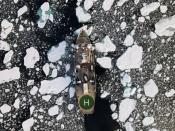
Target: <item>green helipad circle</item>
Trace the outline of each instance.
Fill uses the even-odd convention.
[[[88,110],[91,109],[94,105],[95,102],[94,101],[93,97],[92,97],[88,95],[85,95],[81,97],[79,103],[81,108],[86,109],[84,110]]]

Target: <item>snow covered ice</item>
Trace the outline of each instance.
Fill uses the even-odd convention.
[[[32,116],[31,118],[30,118],[26,120],[22,123],[22,127],[24,131],[31,131],[31,129],[34,123],[34,120]]]
[[[119,106],[119,121],[124,122],[126,121],[131,114],[135,109],[136,105],[136,100],[127,98],[123,100],[122,100]]]
[[[159,91],[157,86],[153,79],[150,79],[144,86],[144,91],[146,96],[153,98],[156,96]]]
[[[39,28],[44,28],[44,27],[48,20],[51,20],[49,21],[53,22],[53,16],[52,12],[50,8],[49,2],[44,2],[41,6],[37,13],[40,17],[40,18],[37,23]]]
[[[27,49],[26,52],[26,56],[24,58],[24,64],[26,67],[27,68],[34,68],[34,67],[36,63],[37,62],[41,59],[40,58],[38,51],[33,47],[31,47]]]
[[[1,23],[1,37],[2,39],[6,39],[7,37],[11,32],[13,28],[13,24],[7,20],[5,18]]]
[[[7,42],[0,40],[0,50],[9,51],[10,50],[10,46]]]
[[[109,37],[110,36],[105,36],[102,40],[102,41],[95,44],[95,47],[98,52],[114,52],[116,49],[116,47],[113,43]]]
[[[104,0],[102,6],[102,8],[105,10],[103,11],[107,11],[110,10],[114,2],[114,0]]]
[[[53,116],[57,115],[59,111],[59,107],[56,105],[53,106],[49,108],[51,109],[48,110],[48,114],[51,116]]]
[[[10,106],[7,104],[3,104],[0,108],[1,113],[3,114],[7,113],[11,111],[11,106]]]
[[[51,62],[55,62],[59,60],[60,58],[61,60],[61,58],[65,53],[65,51],[67,43],[64,41],[60,42],[57,46],[52,46],[50,50],[49,50],[47,54],[48,56],[49,61]]]
[[[120,56],[117,60],[117,64],[116,62],[117,67],[121,70],[133,69],[140,68],[140,67],[142,63],[142,59],[143,49],[142,47],[137,45],[133,45],[133,46],[128,48],[124,54]]]
[[[159,9],[157,8],[161,5],[160,4],[159,2],[155,2],[151,3],[145,6],[140,9],[142,16],[146,16],[149,15],[149,14],[157,9]]]
[[[76,15],[78,19],[79,22],[81,23],[85,23],[89,21],[90,21],[91,17],[91,15],[84,10],[81,6],[80,6],[76,8]]]
[[[142,121],[142,122],[144,126],[148,126],[154,123],[154,118],[152,117],[145,117]]]
[[[8,82],[19,79],[20,78],[20,74],[19,67],[14,67],[10,69],[1,70],[0,72],[0,76],[4,76],[2,77],[0,77],[0,84],[7,82]]]
[[[175,15],[165,18],[162,19],[158,21],[155,25],[155,33],[160,36],[172,36],[174,34],[175,30]]]
[[[104,68],[106,68],[111,69],[112,68],[111,59],[110,57],[100,57],[102,58],[97,58],[97,62]]]
[[[17,11],[18,17],[19,17],[25,13],[26,13],[28,9],[26,5],[22,7],[18,10],[18,13]]]
[[[67,76],[65,77],[58,77],[52,80],[45,80],[41,81],[41,86],[39,90],[40,93],[43,94],[57,94],[64,90],[70,83],[71,82],[71,78]]]

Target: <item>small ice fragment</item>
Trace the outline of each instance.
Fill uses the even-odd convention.
[[[152,117],[145,117],[142,121],[143,126],[148,126],[154,123],[154,118]]]
[[[102,6],[102,8],[105,10],[103,11],[107,11],[110,10],[114,2],[114,0],[104,0]]]
[[[11,106],[10,106],[7,104],[3,104],[0,108],[1,113],[3,114],[7,113],[11,111]]]
[[[17,11],[18,17],[19,17],[25,13],[26,13],[28,9],[26,5],[22,7],[18,10],[18,13]]]

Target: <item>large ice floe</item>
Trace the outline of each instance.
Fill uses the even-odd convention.
[[[55,62],[59,60],[62,56],[63,55],[65,54],[66,45],[67,45],[66,41],[63,41],[61,42],[57,45],[56,46],[52,46],[50,50],[49,50],[47,54],[48,56],[49,61],[51,62]]]
[[[57,94],[64,90],[71,82],[71,78],[67,76],[65,77],[58,77],[52,80],[45,80],[41,81],[41,86],[39,90],[40,93],[43,94]]]
[[[53,22],[53,16],[52,12],[50,8],[49,2],[44,2],[41,6],[37,12],[37,16],[38,14],[40,18],[39,19],[37,23],[39,28],[44,28],[44,27],[48,20],[51,20],[49,21]]]
[[[0,84],[7,82],[8,82],[19,79],[20,78],[20,74],[19,67],[14,67],[10,69],[1,70],[0,73],[0,77],[1,75],[0,80]]]
[[[146,96],[153,98],[157,95],[158,91],[159,91],[158,88],[153,79],[150,79],[144,86],[144,91]]]
[[[173,16],[165,18],[162,19],[158,21],[155,25],[155,33],[160,36],[172,36],[174,34],[175,30],[175,15],[173,15]]]
[[[136,100],[127,98],[123,100],[122,100],[119,106],[119,121],[124,122],[126,121],[134,110],[136,106]]]
[[[99,52],[114,52],[116,49],[116,47],[111,40],[108,35],[104,37],[101,42],[96,43],[95,45],[95,49]]]
[[[152,3],[151,3],[141,8],[140,11],[142,15],[142,16],[146,16],[149,15],[149,14],[157,9],[159,9],[157,8],[161,5],[160,4],[159,2],[154,2]]]
[[[76,15],[78,19],[79,22],[81,23],[85,23],[89,21],[90,21],[91,17],[91,16],[87,11],[86,13],[86,9],[85,11],[81,6],[78,6],[76,9]]]
[[[40,57],[38,51],[33,47],[31,47],[27,49],[26,52],[26,56],[24,58],[24,64],[26,67],[27,68],[34,68],[34,65],[37,64],[35,63],[39,61]]]
[[[140,67],[142,63],[142,57],[143,49],[142,47],[137,45],[133,45],[133,46],[128,48],[124,54],[117,59],[117,64],[116,62],[117,67],[121,70],[133,69],[140,68]]]
[[[5,18],[3,21],[2,19],[1,26],[1,39],[6,39],[7,37],[11,32],[13,28],[13,24],[7,20]]]

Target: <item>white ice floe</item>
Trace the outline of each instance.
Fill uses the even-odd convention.
[[[138,20],[139,22],[144,23],[145,22],[145,18],[143,17],[139,17]]]
[[[13,28],[13,24],[7,20],[5,18],[1,23],[1,39],[6,39],[7,37],[11,32]]]
[[[160,8],[160,10],[162,13],[166,13],[167,11],[167,6],[165,5],[161,5]]]
[[[18,13],[17,11],[18,17],[19,17],[25,13],[26,13],[28,9],[26,5],[22,7],[18,10]]]
[[[64,41],[60,42],[57,46],[52,46],[50,50],[48,51],[47,55],[50,62],[57,62],[60,58],[61,60],[61,58],[65,53],[66,45],[67,45],[66,41]]]
[[[30,115],[32,115],[35,109],[35,106],[32,105],[30,108]]]
[[[133,129],[132,123],[128,122],[126,122],[124,126],[125,126],[126,131],[135,131],[134,127]]]
[[[152,117],[145,117],[142,121],[143,126],[148,126],[154,123],[154,118]]]
[[[95,0],[85,0],[84,3],[84,8],[87,12],[90,8],[92,8],[94,1]]]
[[[130,97],[130,96],[135,94],[136,90],[136,88],[125,87],[127,88],[124,89],[123,96],[125,98]]]
[[[50,116],[54,116],[58,114],[59,110],[59,109],[58,105],[53,105],[55,106],[50,107],[48,111],[48,113]]]
[[[159,8],[160,4],[159,2],[153,2],[145,6],[140,9],[142,17],[143,16],[147,16],[152,12]]]
[[[14,0],[14,3],[18,3],[18,0]]]
[[[23,25],[19,25],[19,29],[20,33],[22,31],[24,31],[24,26]]]
[[[111,111],[115,112],[113,111],[115,111],[117,107],[116,104],[112,103],[114,104],[111,104],[110,107]]]
[[[10,46],[7,42],[0,40],[0,50],[9,51],[10,50]]]
[[[75,33],[74,31],[75,35],[79,35],[82,30],[85,31],[88,36],[90,36],[93,30],[93,29],[92,25],[89,29],[86,24],[85,26],[83,26],[80,28],[76,30],[75,29]]]
[[[57,99],[55,103],[58,105],[62,105],[64,101],[62,96],[58,98]]]
[[[110,69],[112,68],[111,59],[110,57],[104,57],[100,58],[97,58],[97,62],[99,63],[101,67],[105,68]]]
[[[161,69],[162,71],[162,64],[157,64],[153,72],[155,74],[157,74]]]
[[[10,106],[7,104],[3,104],[0,108],[1,113],[3,114],[7,113],[11,111],[11,106]]]
[[[32,126],[34,125],[34,121],[33,117],[32,117],[28,119],[23,122],[22,125],[23,131],[31,131]]]
[[[127,98],[123,100],[122,100],[119,106],[119,121],[124,122],[125,122],[134,110],[136,105],[136,100]]]
[[[24,64],[26,67],[27,68],[34,68],[34,67],[37,61],[38,62],[40,58],[38,51],[33,47],[29,47],[31,48],[26,49],[26,56],[24,58]]]
[[[100,96],[101,98],[105,98],[111,93],[106,92],[108,91],[103,91],[103,92]]]
[[[147,131],[161,131],[155,128],[152,128]]]
[[[117,4],[117,6],[123,6],[124,3],[128,1],[129,0],[119,0]]]
[[[171,97],[175,94],[175,90],[173,89],[171,89],[165,93],[166,98],[167,97]]]
[[[146,96],[153,98],[157,95],[159,91],[157,86],[153,79],[150,79],[144,86],[144,91]]]
[[[41,86],[39,90],[40,93],[43,94],[57,94],[64,90],[70,83],[71,82],[71,78],[67,76],[65,77],[58,77],[52,80],[45,80],[41,81]]]
[[[14,103],[14,105],[13,103],[14,108],[19,109],[20,107],[20,100],[21,99],[17,98]]]
[[[2,77],[0,77],[0,84],[7,82],[8,82],[19,79],[20,78],[20,74],[19,67],[14,67],[14,68],[2,70],[0,72],[0,76],[4,76]]]
[[[78,6],[76,9],[76,15],[77,17],[79,22],[81,23],[85,23],[89,21],[90,21],[91,17],[91,15],[84,10],[81,6]]]
[[[27,85],[28,86],[34,85],[34,80],[28,80]]]
[[[57,119],[58,121],[62,119],[64,115],[64,112],[63,112],[59,113],[60,114],[56,117],[56,121]]]
[[[134,0],[134,3],[137,4],[138,4],[140,0]]]
[[[150,38],[153,39],[157,38],[157,35],[153,32],[151,30],[150,34]]]
[[[175,31],[175,15],[167,18],[164,18],[158,21],[155,25],[155,33],[160,36],[173,36],[173,35]]]
[[[10,51],[6,53],[3,61],[4,64],[8,64],[11,60],[14,53],[11,49]]]
[[[132,83],[131,81],[131,77],[125,72],[123,72],[119,75],[121,76],[121,80],[120,80],[122,85],[125,87],[130,87]]]
[[[104,0],[102,6],[102,8],[105,10],[103,11],[107,11],[110,10],[114,2],[114,0]]]
[[[48,76],[50,71],[50,68],[48,63],[47,63],[42,67],[44,68],[42,68],[46,76]]]
[[[127,22],[122,22],[120,25],[121,30],[124,30],[125,29],[127,24],[125,23]]]
[[[50,8],[49,2],[44,2],[41,6],[39,10],[38,9],[37,13],[40,17],[37,23],[39,28],[44,28],[44,27],[48,20],[51,20],[49,21],[53,22],[53,16],[52,12]]]
[[[137,45],[133,45],[133,46],[128,48],[124,54],[117,59],[117,64],[116,62],[117,67],[121,70],[133,69],[140,68],[140,67],[142,63],[142,57],[143,49],[142,47]]]
[[[114,52],[116,49],[116,47],[110,39],[108,35],[106,37],[105,35],[105,39],[104,37],[101,42],[95,44],[95,47],[98,52]]]
[[[132,35],[128,34],[125,39],[124,41],[124,45],[127,46],[132,46],[134,44],[134,40]]]
[[[74,105],[72,104],[68,104],[68,107],[67,107],[70,112],[74,107]]]
[[[53,69],[52,72],[51,76],[49,76],[53,78],[57,77],[57,72],[58,74],[57,69]]]
[[[71,87],[70,89],[69,87],[69,96],[70,98],[74,97],[75,93],[75,88]]]
[[[35,95],[37,93],[38,89],[38,87],[34,86],[33,87],[30,91],[30,92],[31,95]]]
[[[41,97],[43,98],[42,99],[46,101],[47,102],[51,99],[51,95],[45,95]]]
[[[113,120],[116,120],[118,117],[118,115],[115,111],[114,114],[113,112],[111,116]]]

